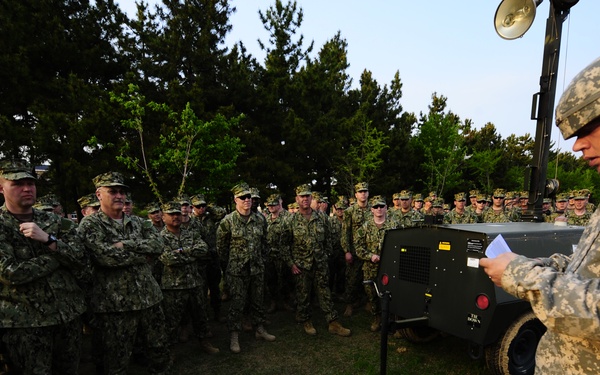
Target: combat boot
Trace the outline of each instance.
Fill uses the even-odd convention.
[[[313,336],[317,334],[317,332],[313,325],[311,321],[305,321],[303,325],[304,327],[304,331],[309,335]]]
[[[201,339],[200,342],[200,347],[202,351],[208,354],[216,354],[220,352],[220,350],[219,349],[212,346],[210,342],[206,339]]]
[[[263,339],[270,342],[275,341],[276,337],[275,336],[268,333],[262,325],[259,325],[256,330],[255,333],[255,338],[258,339]]]
[[[347,304],[343,315],[346,317],[351,317],[353,313],[353,308],[351,304]]]
[[[351,331],[349,329],[345,328],[336,320],[330,322],[328,328],[329,333],[337,335],[344,337],[348,337],[351,335]]]
[[[370,327],[371,332],[375,332],[379,330],[381,325],[381,318],[379,315],[375,315],[374,318]]]
[[[236,354],[241,352],[241,349],[239,343],[238,332],[236,331],[232,331],[230,334],[230,349],[232,353],[236,353]]]

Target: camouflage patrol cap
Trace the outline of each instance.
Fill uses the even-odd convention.
[[[445,203],[446,204],[442,204],[444,205],[442,206],[444,210],[450,210],[450,205]]]
[[[161,210],[160,204],[157,202],[153,202],[146,205],[145,210],[146,208],[147,213],[152,214],[157,212]]]
[[[544,198],[543,201],[544,204],[550,204],[552,203],[552,199],[550,198]]]
[[[346,206],[348,205],[348,199],[347,197],[343,195],[339,195],[338,198],[338,202],[341,201],[343,201]]]
[[[578,200],[582,200],[587,198],[587,195],[585,191],[583,190],[575,190],[573,193],[573,199]]]
[[[478,193],[476,196],[476,200],[479,202],[488,200],[487,199],[487,194],[482,193]]]
[[[434,198],[432,197],[437,197],[437,193],[434,191],[430,191],[432,192],[429,192],[428,196]]]
[[[161,205],[162,212],[168,214],[180,213],[181,215],[181,203],[176,201],[170,201]]]
[[[511,200],[515,198],[515,192],[511,191],[509,191],[505,193],[505,199],[507,200]]]
[[[382,205],[387,205],[386,201],[384,197],[380,195],[376,195],[370,199],[370,204],[371,206]]]
[[[590,195],[591,193],[592,192],[588,189],[581,189],[581,192],[586,195],[586,197]]]
[[[443,204],[443,200],[439,198],[435,198],[437,199],[433,199],[432,203],[432,207],[442,208],[444,203]]]
[[[454,196],[455,201],[465,201],[466,199],[466,194],[463,192],[458,192],[460,193],[456,193]]]
[[[43,197],[43,198],[47,200],[52,206],[56,206],[61,205],[60,201],[57,195],[55,194],[48,194]]]
[[[191,202],[189,196],[185,194],[183,194],[178,196],[173,200],[177,202],[181,205],[188,204],[186,205],[191,205]]]
[[[131,191],[130,193],[129,191],[126,193],[125,200],[123,200],[127,203],[133,203]]]
[[[287,205],[287,209],[289,210],[294,209],[295,201],[294,203],[290,203]]]
[[[575,76],[561,97],[556,108],[556,123],[560,130],[564,139],[568,139],[576,135],[579,130],[594,120],[600,117],[600,57],[590,64]]]
[[[190,202],[193,206],[206,205],[207,203],[203,194],[197,194],[190,197]]]
[[[35,208],[39,210],[47,211],[51,211],[53,210],[52,201],[46,196],[40,198],[36,200],[36,203],[32,206]]]
[[[335,203],[335,207],[336,209],[340,209],[344,210],[348,208],[348,206],[345,200],[341,199]]]
[[[266,202],[267,206],[275,206],[279,205],[281,197],[279,194],[272,194],[267,198]]]
[[[400,193],[394,193],[393,196],[393,200],[399,200],[401,195]]]
[[[418,202],[422,202],[424,201],[423,196],[421,193],[417,193],[419,194],[415,194],[413,200]]]
[[[526,191],[522,191],[521,193],[520,191],[519,199],[528,199],[529,197],[529,193]]]
[[[314,191],[312,191],[311,195],[313,200],[317,202],[319,202],[320,201],[322,197],[320,192]]]
[[[6,159],[0,161],[0,177],[1,177],[7,180],[12,180],[12,181],[24,179],[36,179],[32,169],[31,165],[24,160]]]
[[[363,191],[367,191],[369,190],[368,183],[366,182],[360,182],[355,185],[355,191],[358,192]]]
[[[87,207],[99,207],[100,203],[95,193],[91,193],[84,196],[80,197],[77,201],[81,209],[83,209]]]
[[[475,189],[474,190],[470,190],[469,192],[469,196],[470,198],[473,197],[477,197],[478,193],[479,195],[479,190]]]
[[[319,203],[323,203],[330,204],[330,203],[327,196],[322,196],[319,202]]]
[[[412,196],[412,192],[409,190],[403,190],[399,193],[400,195],[400,199],[410,199]]]
[[[242,182],[234,186],[231,190],[231,191],[236,198],[242,196],[251,194],[250,188],[247,183]]]
[[[560,193],[556,195],[556,202],[565,202],[569,200],[569,193]]]
[[[296,187],[295,191],[297,196],[311,195],[312,194],[312,190],[310,185],[308,184],[304,184],[297,187]]]
[[[96,188],[105,187],[122,186],[120,187],[128,188],[130,187],[124,184],[124,178],[122,174],[118,172],[107,172],[96,176],[93,178],[93,182]]]
[[[256,198],[260,199],[261,198],[260,195],[258,188],[252,187],[250,190],[251,198]]]
[[[495,189],[493,195],[494,197],[498,197],[505,198],[506,194],[505,189],[500,188],[496,188],[498,189]]]

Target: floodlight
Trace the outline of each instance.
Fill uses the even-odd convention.
[[[494,20],[495,25],[495,29],[499,36],[505,39],[510,40],[518,38],[524,35],[533,23],[535,17],[537,3],[533,0],[504,0],[497,9]]]

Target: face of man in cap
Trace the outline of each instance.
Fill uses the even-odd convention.
[[[100,203],[101,210],[108,215],[113,218],[120,218],[122,213],[127,193],[126,189],[122,187],[118,186],[103,186],[96,189],[96,194]]]
[[[305,194],[301,195],[296,195],[296,203],[298,204],[300,212],[304,212],[308,211],[311,207],[312,201],[313,201],[312,196],[311,194]]]
[[[27,213],[31,212],[32,208],[36,201],[36,192],[37,194],[35,179],[31,178],[27,178],[16,180],[8,180],[0,176],[0,191],[4,196],[6,207],[12,213]]]
[[[151,221],[154,226],[159,226],[159,227],[163,225],[162,214],[162,213],[159,209],[148,212],[148,217]]]

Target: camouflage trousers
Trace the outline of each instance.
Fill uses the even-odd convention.
[[[248,307],[248,311],[253,325],[263,325],[265,321],[264,300],[264,273],[260,273],[253,275],[248,274],[242,275],[227,274],[227,278],[231,299],[228,315],[228,329],[231,331],[242,331],[242,317],[246,306]]]
[[[355,255],[353,255],[353,262],[350,264],[346,263],[345,278],[346,283],[345,287],[344,300],[347,304],[354,304],[359,302],[362,296],[362,289],[363,291],[362,281],[364,280],[362,268],[364,262]]]
[[[23,374],[54,374],[77,375],[80,357],[81,345],[82,324],[79,317],[65,324],[43,327],[6,329],[3,339],[13,363]]]
[[[311,294],[314,286],[319,302],[321,308],[325,314],[325,319],[329,322],[336,320],[338,316],[337,312],[334,308],[329,287],[329,277],[328,264],[325,262],[314,262],[311,269],[301,269],[302,272],[298,275],[295,275],[296,287],[296,297],[297,301],[296,320],[299,322],[304,322],[310,320],[311,316],[310,310]]]
[[[364,289],[367,296],[367,299],[371,306],[371,311],[370,311],[372,315],[381,315],[381,304],[380,299],[377,294],[373,285],[369,284],[364,284]],[[378,269],[378,265],[371,262],[364,261],[363,270],[364,280],[371,280],[375,281],[377,277]]]
[[[170,365],[170,356],[168,346],[168,341],[165,329],[165,317],[160,303],[151,307],[137,311],[116,312],[110,313],[95,313],[98,329],[94,334],[100,334],[100,339],[102,346],[102,361],[105,374],[127,374],[127,370],[134,344],[139,342],[142,346],[148,359],[150,373],[156,374],[166,372]]]
[[[165,317],[165,322],[166,332],[170,343],[174,343],[178,342],[178,329],[183,318],[187,315],[190,319],[195,333],[198,338],[204,338],[209,330],[207,324],[208,318],[206,310],[207,306],[204,296],[204,290],[199,287],[187,289],[175,289],[163,290],[163,299],[162,304]]]
[[[291,302],[289,301],[293,288],[291,271],[286,262],[278,255],[275,257],[270,257],[265,263],[265,282],[266,286],[265,291],[265,297],[267,301],[286,302]]]

